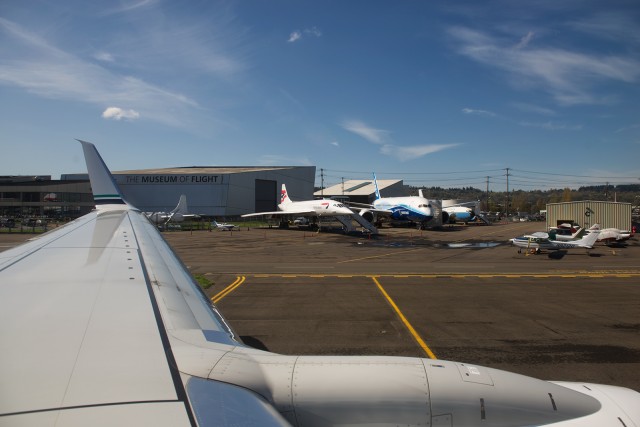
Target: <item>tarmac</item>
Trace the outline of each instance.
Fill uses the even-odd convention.
[[[345,235],[336,230],[317,232],[306,229],[242,228],[238,231],[164,231],[164,237],[194,275],[213,282],[206,292],[241,339],[252,346],[283,354],[359,355],[389,355],[439,358],[492,367],[548,380],[594,382],[640,389],[640,243],[636,237],[621,247],[610,248],[599,244],[592,250],[578,249],[533,255],[519,252],[507,239],[526,233],[544,230],[544,223],[528,222],[481,226],[455,226],[423,231],[407,228],[382,228],[379,237],[363,234]],[[0,251],[19,239],[0,234]]]

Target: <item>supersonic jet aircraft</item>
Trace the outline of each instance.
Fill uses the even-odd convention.
[[[113,425],[150,426],[287,426],[306,427],[359,425],[392,426],[549,426],[562,427],[593,426],[640,426],[640,393],[626,388],[571,382],[549,382],[472,364],[413,357],[373,356],[306,356],[274,354],[244,345],[147,217],[124,200],[95,146],[82,142],[97,209],[74,221],[0,254],[0,425],[75,426]]]
[[[278,206],[279,210],[270,212],[261,212],[241,215],[244,217],[249,217],[263,215],[287,215],[310,216],[334,216],[353,215],[353,212],[345,205],[337,201],[330,199],[324,199],[300,201],[295,202],[290,199],[287,192],[285,184],[283,182],[281,193],[281,201]]]

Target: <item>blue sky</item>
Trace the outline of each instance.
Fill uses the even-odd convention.
[[[640,5],[635,1],[454,1],[180,1],[140,0],[104,2],[3,1],[0,5],[0,175],[72,173],[86,170],[77,138],[94,141],[112,170],[201,165],[313,165],[323,169],[327,186],[345,179],[367,179],[374,170],[381,179],[403,179],[406,184],[449,187],[472,186],[484,189],[488,175],[491,190],[505,190],[506,168],[510,168],[510,187],[529,190],[610,183],[640,183]]]

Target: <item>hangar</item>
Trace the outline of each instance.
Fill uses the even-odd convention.
[[[285,182],[290,198],[301,200],[312,199],[315,179],[315,166],[270,166],[266,167],[186,167],[121,171],[112,172],[125,198],[141,210],[147,212],[166,212],[174,208],[182,194],[186,195],[190,213],[219,217],[233,217],[247,213],[277,210],[281,186]],[[63,174],[60,180],[51,180],[49,176],[37,180],[33,179],[26,182],[19,180],[0,182],[0,207],[5,216],[42,216],[53,217],[48,213],[62,210],[67,217],[77,217],[92,209],[93,203],[87,174]]]
[[[288,193],[293,200],[312,198],[315,179],[315,166],[288,167],[188,167],[114,172],[113,174],[126,199],[145,212],[169,211],[177,205],[180,195],[185,194],[190,212],[202,215],[228,217],[237,216],[248,213],[277,210],[282,183],[286,184]]]
[[[623,230],[631,230],[632,224],[632,207],[630,203],[626,203],[599,201],[591,201],[582,201],[555,203],[547,204],[546,224],[547,228],[557,226],[563,223],[575,223],[580,224],[583,228],[588,228],[595,224],[599,224],[603,228],[617,228]]]
[[[313,194],[317,198],[321,197],[358,203],[371,204],[375,199],[375,186],[373,180],[349,180],[317,191]],[[377,180],[378,187],[380,192],[383,197],[402,197],[407,195],[402,180]]]

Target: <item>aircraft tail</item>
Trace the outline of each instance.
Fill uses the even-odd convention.
[[[114,204],[127,204],[123,197],[121,192],[112,175],[96,148],[92,143],[80,140],[78,140],[82,145],[94,199],[96,206]]]
[[[292,203],[292,201],[289,197],[286,189],[286,185],[284,183],[282,184],[281,195],[280,204],[288,204]]]
[[[579,246],[587,248],[593,248],[593,247],[597,240],[600,232],[600,231],[595,230],[597,231],[592,231],[587,235],[581,239],[577,241],[576,242]]]
[[[418,191],[419,197],[424,198],[423,191],[422,189],[418,189]]]
[[[188,212],[188,208],[186,196],[184,194],[180,196],[178,204],[171,212],[171,214],[177,214],[175,213],[183,214],[187,214]]]
[[[377,181],[376,175],[374,171],[373,176],[374,185],[375,189],[376,199],[380,199],[381,197],[378,186]]]

